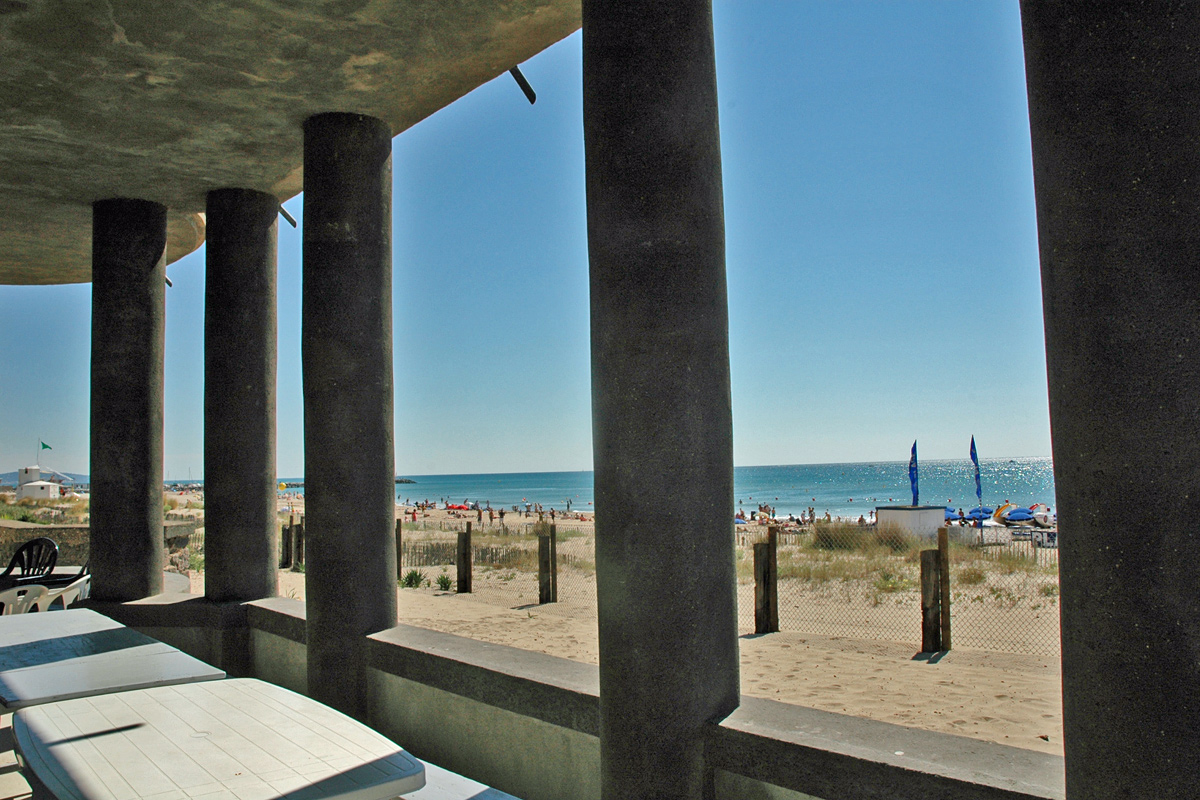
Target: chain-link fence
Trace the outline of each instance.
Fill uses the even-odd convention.
[[[834,522],[777,531],[774,569],[779,629],[823,636],[921,643],[920,552],[937,545],[928,537],[913,536],[892,525],[865,526]],[[589,525],[540,522],[515,515],[516,521],[481,525],[470,519],[405,521],[400,556],[400,585],[456,592],[459,536],[471,521],[472,598],[513,609],[540,604],[540,573],[552,569],[557,600],[542,610],[595,617],[597,601],[593,528]],[[948,551],[953,646],[1057,657],[1060,652],[1058,562],[1054,532],[1026,529],[952,527]],[[739,527],[735,534],[739,628],[743,634],[756,630],[754,544],[768,541],[768,526]],[[554,532],[554,556],[548,560],[539,554],[539,540]],[[203,566],[203,539],[198,536],[191,548],[194,568]]]
[[[775,568],[779,629],[827,636],[921,643],[920,550],[937,546],[935,542],[890,526],[858,526],[851,523],[819,523],[811,528],[778,533]],[[949,550],[953,645],[1019,653],[1058,656],[1059,646],[1057,550],[1038,546],[1048,537],[1027,530],[954,528]],[[768,539],[767,528],[743,528],[737,534],[739,622],[743,630],[755,628],[755,579],[753,545]]]
[[[950,551],[952,627],[952,645],[1009,652],[1059,656],[1060,645],[1058,549],[1039,546],[1045,542],[1037,531],[994,529],[984,544],[952,546]]]
[[[820,524],[798,533],[780,533],[777,552],[777,586],[780,629],[825,636],[900,641],[920,641],[920,610],[919,553],[923,541],[890,527],[860,527],[849,523]],[[738,564],[739,584],[749,584],[748,602],[739,604],[741,624],[754,626],[753,582],[753,543],[767,540],[766,529],[738,534]]]
[[[472,566],[471,593],[478,600],[508,607],[520,607],[539,604],[539,537],[551,535],[552,525],[546,522],[526,521],[522,518],[520,523],[477,527],[472,520],[471,551]],[[452,591],[457,587],[458,534],[465,531],[467,520],[404,523],[400,561],[401,585],[412,587],[426,586]],[[594,616],[596,604],[594,538],[582,527],[557,522],[553,527],[557,567],[555,577],[558,605],[565,610],[588,611]]]

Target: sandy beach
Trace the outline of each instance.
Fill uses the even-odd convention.
[[[755,636],[743,613],[740,640],[742,693],[924,729],[957,734],[1054,754],[1062,754],[1061,680],[1058,658],[957,648],[932,659],[910,644],[785,631]],[[476,570],[476,595],[461,595],[431,587],[397,590],[400,622],[593,664],[599,663],[595,611],[593,604],[571,596],[556,604],[540,605],[503,570]],[[303,599],[305,575],[298,572],[280,571],[279,596]],[[474,512],[457,516],[444,511],[429,511],[423,519],[432,524],[476,520]],[[203,573],[192,573],[193,592],[203,592]],[[594,526],[575,520],[562,523],[586,533]],[[423,569],[432,582],[440,572],[438,568]],[[299,513],[303,505],[293,502],[293,510]],[[516,523],[510,513],[505,522]]]
[[[1054,754],[1062,754],[1062,720],[1058,663],[1046,658],[962,649],[951,650],[935,662],[918,657],[912,646],[783,632],[764,635],[745,634],[740,637],[742,690],[745,694],[935,731],[947,732]],[[398,591],[399,618],[404,623],[590,663],[598,663],[596,618],[551,605],[517,609],[505,608],[448,591],[402,589]],[[280,572],[280,596],[303,598],[304,576],[298,573]]]

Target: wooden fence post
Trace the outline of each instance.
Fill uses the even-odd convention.
[[[755,634],[778,632],[777,584],[771,561],[770,541],[753,544],[755,584]]]
[[[544,604],[552,602],[551,546],[550,535],[538,535],[538,554],[539,604]]]
[[[396,573],[398,581],[402,579],[403,563],[402,535],[403,517],[396,519],[395,526],[396,565]]]
[[[951,628],[951,602],[950,565],[948,541],[948,528],[942,526],[938,531],[938,540],[940,583],[940,650],[949,651],[952,645]]]
[[[305,565],[305,523],[303,515],[297,524],[292,527],[292,570],[297,571]]]
[[[281,531],[281,542],[279,564],[279,569],[286,569],[291,567],[292,561],[292,528],[294,524],[294,518],[290,518],[288,524],[282,526]]]
[[[921,562],[922,634],[922,652],[931,653],[941,651],[940,630],[941,623],[940,604],[940,577],[939,552],[934,549],[921,550]]]
[[[558,572],[557,547],[556,524],[552,523],[550,527],[550,592],[551,602],[558,602]]]
[[[468,520],[466,524],[466,530],[458,533],[458,541],[456,562],[457,570],[457,593],[472,593],[472,549],[471,545],[472,525]]]
[[[767,622],[770,632],[779,632],[778,592],[778,570],[777,561],[779,537],[779,526],[768,526],[769,588],[767,608]]]

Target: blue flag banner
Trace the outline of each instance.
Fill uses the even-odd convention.
[[[909,474],[912,492],[913,501],[912,502],[913,506],[919,506],[918,475],[917,443],[915,440],[912,448],[909,466]]]
[[[980,470],[975,441],[972,435],[970,446],[970,457],[974,465],[974,472],[978,498],[980,507],[982,507],[982,496]]]

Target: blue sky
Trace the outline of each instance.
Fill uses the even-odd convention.
[[[972,433],[983,456],[1049,456],[1050,444],[1030,150],[1018,10],[1016,2],[717,2],[714,6],[725,197],[736,464],[742,465],[904,460],[916,438],[923,458],[965,458]],[[406,474],[591,469],[590,384],[581,83],[581,39],[578,33],[521,65],[539,97],[532,107],[505,74],[396,137],[393,144],[393,242],[397,473]],[[0,472],[33,461],[40,438],[51,445],[41,463],[63,471],[87,472],[90,286],[0,287]],[[165,466],[171,478],[203,477],[203,249],[168,267]],[[283,477],[303,474],[300,332],[301,234],[281,221],[279,243],[278,469]],[[303,223],[301,196],[285,205]]]

